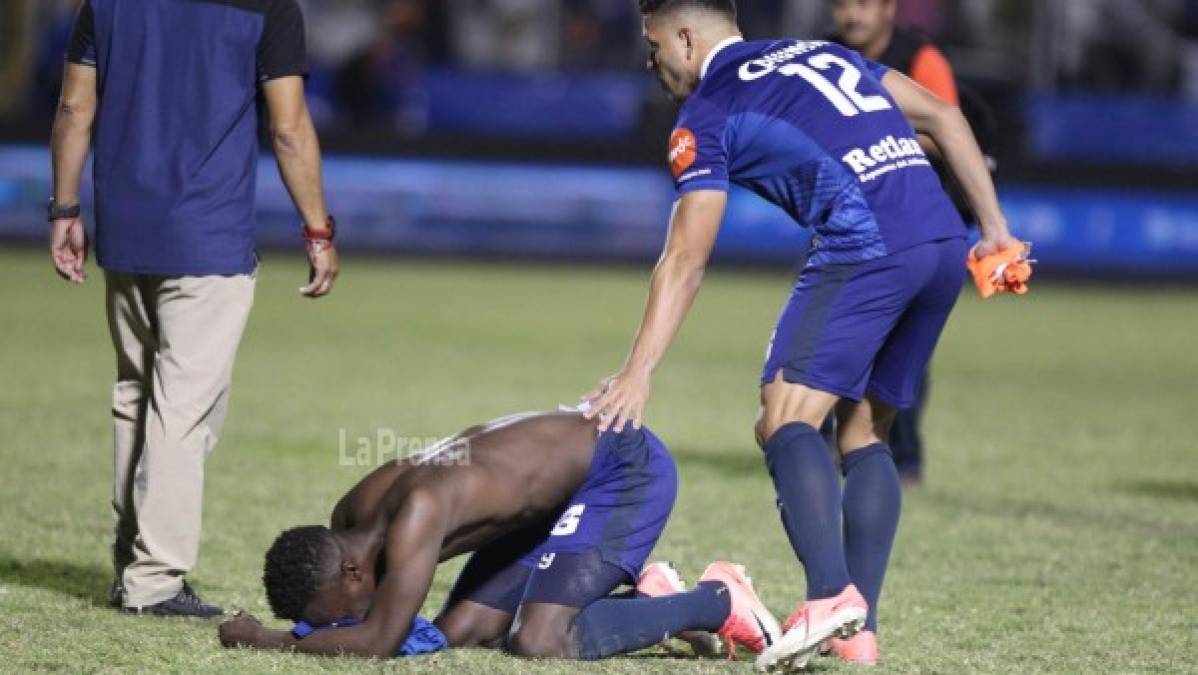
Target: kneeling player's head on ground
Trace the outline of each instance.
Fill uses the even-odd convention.
[[[711,48],[725,38],[739,33],[737,26],[737,12],[734,0],[640,0],[640,7],[644,20],[643,36],[651,49],[647,67],[656,74],[663,87],[674,98],[683,99],[690,95],[698,85],[703,64]]]
[[[324,625],[350,617],[362,619],[368,609],[376,587],[372,565],[364,565],[351,554],[340,540],[329,528],[322,526],[302,526],[283,531],[276,539],[266,554],[263,581],[271,609],[278,618],[294,621],[306,621],[313,625]]]

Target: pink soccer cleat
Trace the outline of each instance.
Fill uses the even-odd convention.
[[[636,589],[638,593],[651,597],[661,597],[684,592],[688,589],[678,570],[670,562],[654,562],[644,568],[637,583]],[[696,656],[705,657],[715,657],[721,654],[721,645],[719,639],[711,633],[696,630],[679,633],[676,637],[691,645]]]
[[[877,638],[874,632],[867,630],[862,630],[852,637],[847,639],[831,639],[831,652],[842,661],[860,665],[877,665],[879,658],[879,654]]]
[[[719,581],[725,584],[731,596],[731,613],[718,633],[727,646],[730,659],[735,657],[737,644],[759,654],[777,642],[782,632],[778,622],[757,596],[743,566],[727,562],[713,562],[705,571],[699,581]]]
[[[851,584],[836,597],[804,602],[799,609],[788,618],[784,625],[786,632],[778,642],[760,654],[754,667],[760,672],[792,672],[803,669],[825,640],[832,638],[848,639],[857,634],[863,626],[867,615],[867,603],[856,588]]]
[[[686,591],[685,583],[675,567],[669,562],[659,561],[647,565],[642,571],[636,587],[638,593],[652,597],[662,597]]]

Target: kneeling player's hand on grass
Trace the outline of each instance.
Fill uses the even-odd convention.
[[[585,395],[584,399],[590,406],[585,415],[586,419],[600,418],[598,429],[601,433],[611,429],[618,433],[623,431],[626,423],[631,422],[634,429],[641,429],[644,411],[651,391],[651,378],[648,372],[626,369],[604,380],[600,384]]]
[[[221,644],[227,648],[235,648],[255,645],[262,625],[255,617],[247,613],[239,613],[233,618],[224,622],[219,626],[218,633]]]

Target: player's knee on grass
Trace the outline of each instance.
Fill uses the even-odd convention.
[[[579,611],[572,607],[539,603],[521,605],[507,640],[508,651],[517,656],[533,658],[578,658],[578,644],[573,632],[574,621]]]
[[[512,623],[512,614],[477,603],[468,601],[462,601],[445,610],[434,622],[436,626],[445,636],[451,648],[467,648],[471,647],[498,648],[502,646]]]

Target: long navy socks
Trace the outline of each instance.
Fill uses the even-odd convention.
[[[574,621],[579,642],[579,654],[582,659],[599,659],[618,654],[623,654],[656,644],[666,638],[688,630],[716,631],[723,625],[731,610],[731,598],[725,585],[719,581],[700,582],[692,591],[661,597],[610,597],[601,599],[585,607]]]
[[[865,628],[876,632],[878,602],[901,511],[902,493],[901,483],[890,448],[884,444],[875,444],[850,453],[844,458],[842,469],[845,476],[843,502],[845,550],[850,577],[868,602],[869,612]]]
[[[842,498],[839,478],[828,446],[818,431],[805,423],[790,423],[777,430],[765,445],[766,460],[776,491],[783,524],[792,546],[805,568],[808,600],[832,597],[840,593],[850,582],[846,560],[841,521]]]

